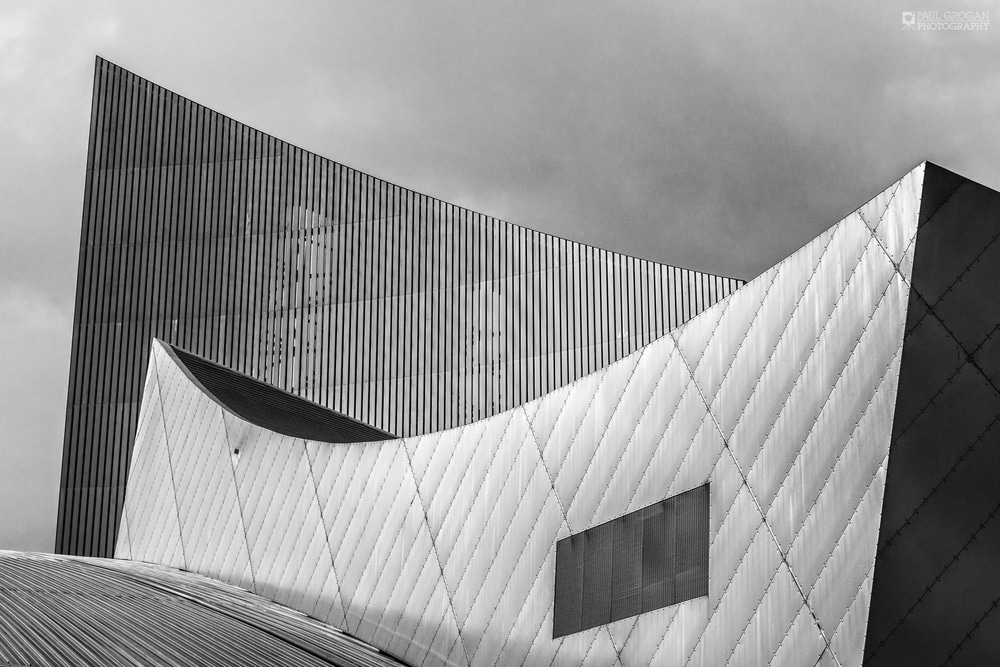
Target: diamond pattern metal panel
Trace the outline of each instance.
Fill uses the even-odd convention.
[[[742,634],[735,649],[724,663],[728,665],[767,665],[777,650],[788,629],[797,616],[797,612],[801,607],[801,600],[787,566],[783,562],[771,582],[749,622],[742,630]]]
[[[648,428],[649,419],[645,419],[651,407],[657,411],[662,404],[652,402],[661,379],[667,377],[666,370],[673,356],[673,345],[666,345],[667,340],[649,345],[635,355],[641,355],[614,410],[614,415],[600,436],[596,450],[568,512],[570,524],[597,525],[623,514],[622,499],[632,497],[642,476],[648,468],[648,460],[654,451],[646,443],[660,440],[663,431],[650,433],[645,428],[640,439],[638,430],[641,422]],[[675,373],[679,371],[679,364],[675,364]]]
[[[331,546],[336,544],[334,551],[334,570],[339,578],[341,593],[346,609],[348,631],[370,633],[375,631],[369,613],[377,613],[378,609],[371,609],[370,600],[379,601],[379,595],[385,596],[389,592],[380,576],[387,562],[394,557],[402,558],[403,554],[396,550],[400,538],[398,531],[407,515],[408,505],[415,501],[415,489],[411,481],[408,485],[404,451],[395,443],[380,449],[371,471],[360,489],[359,502],[341,538],[330,535]]]
[[[474,664],[495,664],[507,661],[506,652],[511,651],[514,655],[527,654],[536,635],[550,632],[549,614],[532,614],[532,621],[539,624],[532,635],[523,636],[513,635],[515,622],[530,609],[547,609],[551,605],[554,586],[554,567],[550,561],[551,536],[560,532],[565,519],[549,486],[537,468],[529,487],[525,489],[525,497],[535,495],[544,501],[538,509],[530,502],[521,502],[510,526],[524,525],[526,534],[516,530],[510,531],[498,546],[488,576],[495,584],[491,586],[483,586],[468,616],[462,624],[462,633]]]
[[[694,650],[687,658],[687,663],[695,665],[720,665],[725,663],[740,640],[743,629],[747,627],[772,581],[779,573],[779,567],[782,563],[780,555],[765,526],[760,523],[748,547],[742,555],[737,571],[725,589],[717,607],[711,610],[711,616]]]
[[[711,472],[724,449],[724,442],[712,417],[706,414],[702,419],[688,449],[684,455],[679,468],[666,489],[664,495],[668,496],[677,494],[710,481]],[[648,479],[652,482],[656,481],[657,470],[648,470],[644,479]]]
[[[378,531],[378,538],[371,542],[366,532],[345,569],[337,571],[343,582],[342,591],[347,609],[348,625],[356,614],[358,619],[354,634],[363,638],[374,638],[381,632],[380,642],[385,643],[394,633],[385,631],[395,628],[398,623],[393,617],[400,610],[408,609],[407,600],[415,591],[425,598],[428,592],[426,587],[422,590],[400,589],[398,583],[406,571],[406,581],[415,581],[422,571],[424,563],[431,555],[431,546],[420,507],[415,497],[415,486],[407,473],[402,449],[397,447],[396,455],[381,487],[382,492],[376,502],[384,511],[373,513],[368,519],[372,528]],[[337,547],[339,552],[345,551],[342,545]],[[356,572],[361,574],[353,581]]]
[[[125,514],[129,520],[129,536],[130,556],[133,560],[159,563],[175,567],[185,567],[185,563],[177,509],[177,500],[174,488],[160,393],[160,385],[155,366],[151,365],[148,371],[143,416],[139,423],[145,425],[137,435],[131,467],[136,483],[127,489]]]
[[[236,497],[255,590],[332,623],[415,665],[552,664],[859,664],[866,619],[910,279],[891,259],[907,254],[916,220],[919,172],[913,173],[773,269],[679,328],[619,361],[522,407],[449,431],[377,443],[339,444],[307,442],[271,433],[217,409],[213,418],[193,384],[172,371],[163,374],[163,392],[149,391],[143,406],[143,443],[137,443],[133,478],[152,485],[128,497],[127,516],[132,554],[148,548],[151,523],[169,528],[169,518],[145,492],[159,489],[146,471],[163,465],[166,442],[178,473],[176,508],[210,536],[232,532],[233,517],[210,516],[201,506],[229,508],[227,483]],[[555,541],[706,482],[711,482],[709,595],[679,605],[552,640]],[[202,551],[223,549],[221,537],[196,538],[198,568],[230,561]],[[169,432],[156,428],[156,410],[168,415]]]
[[[153,392],[158,391],[155,366],[152,362],[147,368],[147,372],[144,380],[141,406],[145,406],[140,415],[133,449],[140,447],[148,447],[153,417],[158,413],[151,408],[158,404],[158,400],[154,399]],[[147,485],[149,481],[148,471],[139,472],[131,465],[133,474],[143,474],[143,481],[126,489],[125,503],[121,515],[121,526],[115,547],[115,553],[118,558],[131,558],[131,542],[129,536],[128,517],[128,510],[130,506],[134,508],[139,507],[140,499],[135,497],[136,492],[147,496],[151,490]],[[142,456],[143,463],[148,466],[151,457]],[[147,521],[142,525],[150,525]],[[130,501],[129,493],[133,494]],[[156,353],[154,348],[151,354]],[[137,522],[137,528],[141,525]]]
[[[616,647],[623,647],[619,650],[621,663],[627,665],[650,664],[656,651],[663,642],[665,634],[669,633],[675,621],[684,609],[704,604],[704,598],[697,598],[682,603],[645,613],[639,616],[613,623],[608,626]],[[692,639],[687,646],[678,646],[678,654],[691,647]],[[681,643],[674,639],[671,644]],[[678,620],[678,625],[684,622]],[[705,614],[695,613],[700,616]]]
[[[797,513],[792,505],[775,504],[775,514],[786,507],[789,515],[801,517],[801,521],[788,552],[789,559],[799,577],[804,590],[808,593],[828,552],[824,553],[823,547],[837,541],[870,486],[880,465],[887,455],[898,370],[898,357],[885,348],[880,356],[869,346],[859,345],[859,352],[853,359],[866,365],[865,369],[848,367],[842,377],[845,392],[864,405],[845,411],[855,422],[849,437],[829,464],[815,467],[815,477],[808,479],[804,472],[798,492],[812,502],[807,515]],[[840,430],[829,444],[840,445]],[[896,327],[898,339],[902,337],[901,320]],[[869,338],[876,344],[882,344],[876,334]],[[870,510],[880,515],[880,503]],[[877,327],[868,331],[878,332]],[[876,540],[873,532],[870,540]],[[885,357],[890,357],[884,366]]]
[[[754,397],[761,412],[752,412],[754,419],[742,419],[733,438],[747,442],[745,449],[759,448],[747,470],[748,481],[762,507],[769,509],[817,419],[828,394],[816,386],[830,386],[836,369],[823,366],[826,358],[815,352],[825,349],[824,334],[842,294],[846,280],[844,269],[856,266],[866,245],[865,237],[855,225],[843,224],[835,227],[827,244],[779,342]]]
[[[831,641],[831,648],[834,654],[838,656],[842,664],[862,664],[862,658],[871,600],[871,589],[874,570],[874,565],[866,575],[857,591]]]
[[[711,394],[708,388],[701,385],[699,374],[693,373],[706,405],[710,407],[724,438],[729,438],[752,392],[754,384],[771,349],[762,340],[757,340],[755,333],[761,330],[757,324],[780,270],[780,265],[750,283],[761,282],[754,291],[748,291],[747,298],[734,299],[720,322],[720,334],[715,345],[705,351],[705,355],[713,357],[716,364],[725,369],[717,392]],[[701,361],[682,348],[681,351],[689,368],[705,368]],[[725,321],[730,313],[735,322],[736,330],[729,329]],[[732,331],[727,335],[720,335]]]
[[[745,485],[740,485],[737,496],[728,510],[718,533],[714,537],[710,545],[710,559],[711,563],[709,597],[713,610],[717,607],[733,580],[754,536],[762,529],[760,515],[754,504],[752,495]],[[734,465],[731,470],[738,475]]]
[[[869,328],[869,323],[894,272],[885,256],[871,241],[851,277],[813,353],[820,371],[810,379],[814,381],[813,389],[825,397],[812,425],[768,512],[769,518],[784,551],[789,548],[851,435],[874,390],[871,386],[880,380],[891,357],[871,361],[856,353],[861,340],[895,339],[896,350],[902,337],[902,330]],[[886,422],[885,426],[887,435],[892,424]]]
[[[803,291],[807,288],[829,239],[820,237],[777,266],[778,270],[767,294],[763,300],[745,339],[738,342],[739,349],[719,393],[714,396],[706,396],[712,406],[712,410],[738,459],[741,468],[748,468],[756,454],[759,440],[752,433],[742,438],[736,427],[765,421],[770,410],[768,403],[778,398],[773,386],[775,379],[769,369],[774,368],[773,359],[796,305],[801,301]],[[758,419],[747,419],[752,414]]]
[[[763,664],[776,666],[781,665],[817,665],[821,655],[826,650],[826,643],[817,626],[808,605],[803,604],[799,609],[795,618],[787,629],[777,649],[770,660]]]
[[[868,227],[873,230],[875,237],[892,262],[899,268],[902,275],[909,276],[911,267],[913,242],[916,234],[922,193],[924,188],[926,165],[920,164],[901,179],[881,193],[857,212]]]
[[[181,427],[177,438],[168,437],[167,442],[175,482],[181,533],[185,549],[187,568],[237,585],[248,575],[249,559],[229,454],[225,446],[226,438],[221,408],[205,394],[191,390],[190,381],[181,369],[169,362],[170,358],[160,343],[154,342],[154,364],[161,382],[174,388],[187,387],[183,392],[191,400],[182,404],[184,417],[173,413],[166,422],[177,424],[189,421],[191,430],[185,434]]]
[[[831,636],[839,628],[854,599],[870,576],[870,571],[864,571],[864,566],[874,562],[879,514],[877,505],[884,492],[885,459],[861,500],[856,507],[846,528],[842,529],[831,553],[825,559],[821,553],[818,559],[823,561],[820,572],[813,585],[805,574],[798,580],[810,590],[807,596],[820,624]],[[852,644],[835,654],[853,664],[860,660],[861,644]],[[844,650],[857,651],[848,660]],[[802,572],[805,568],[796,565],[797,571]]]
[[[667,337],[649,346],[650,364],[641,367],[643,385],[653,384],[651,393],[640,400],[641,414],[629,437],[611,478],[602,494],[594,520],[595,524],[623,513],[622,501],[627,499],[624,513],[648,506],[668,496],[670,484],[681,464],[684,452],[680,443],[666,431],[675,423],[674,417],[682,400],[685,386],[677,381],[685,372],[682,360],[671,339]],[[659,374],[647,376],[651,367],[657,369]],[[648,447],[648,442],[660,442],[660,447]],[[657,356],[666,358],[661,362],[655,360]],[[689,484],[684,488],[691,488],[696,484]],[[616,432],[611,437],[620,437]]]
[[[777,418],[783,411],[804,364],[815,347],[808,343],[819,338],[819,330],[827,322],[828,312],[817,301],[817,285],[837,285],[834,281],[817,279],[817,274],[826,277],[818,264],[832,262],[834,253],[826,254],[835,234],[831,230],[808,245],[804,251],[789,258],[781,266],[781,270],[800,279],[794,284],[779,283],[783,297],[780,302],[774,290],[767,301],[774,308],[762,310],[761,321],[774,319],[782,327],[782,331],[769,331],[765,339],[774,342],[760,374],[752,384],[749,399],[740,409],[740,413],[729,440],[731,445],[738,454],[741,468],[749,470],[758,456]],[[850,228],[846,225],[839,225],[834,229],[838,235],[848,235]],[[843,247],[843,243],[834,243],[835,248]]]
[[[281,587],[282,580],[299,569],[301,561],[288,569],[288,551],[299,547],[295,541],[300,527],[307,521],[312,523],[313,533],[317,532],[316,515],[309,516],[308,503],[298,506],[306,491],[311,491],[306,465],[294,446],[302,447],[301,443],[284,442],[284,437],[276,434],[266,434],[255,442],[246,444],[240,451],[235,466],[235,482],[244,521],[245,536],[256,586],[256,592],[270,599],[284,599],[292,594],[287,582]],[[304,538],[311,541],[315,538],[307,533]]]
[[[567,520],[572,532],[581,532],[592,525],[593,511],[584,499],[606,487],[601,481],[587,476],[599,455],[605,462],[611,458],[601,446],[617,450],[623,443],[617,438],[605,440],[609,425],[622,401],[643,351],[639,351],[599,372],[600,379],[595,393],[572,441],[572,445],[560,466],[556,469],[555,486],[560,502],[567,512]]]
[[[739,344],[746,336],[777,272],[777,267],[773,267],[739,289],[739,298],[729,299],[708,310],[722,309],[721,314],[703,312],[696,320],[706,317],[719,321],[711,337],[712,347],[703,346],[697,334],[703,332],[696,321],[692,323],[692,334],[687,333],[689,326],[680,327],[671,332],[692,368],[706,396],[713,397],[717,395],[724,378],[729,377],[729,371],[739,350]],[[704,357],[706,363],[700,363]]]

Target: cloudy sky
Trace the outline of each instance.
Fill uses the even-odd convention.
[[[413,0],[184,2],[4,0],[0,5],[0,548],[49,551],[53,548],[92,77],[96,54],[250,125],[372,174],[513,222],[650,259],[746,279],[754,277],[926,158],[1000,190],[1000,6],[993,2],[846,2],[730,3],[627,0]],[[902,30],[902,10],[991,11],[995,18],[984,32],[917,32]]]

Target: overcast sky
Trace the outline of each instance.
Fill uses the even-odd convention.
[[[0,548],[50,551],[53,547],[93,69],[96,54],[225,114],[330,158],[402,185],[526,226],[654,260],[749,279],[783,258],[925,158],[1000,190],[1000,6],[992,2],[914,4],[890,2],[648,2],[640,0],[462,0],[166,2],[4,0],[0,5]],[[994,18],[985,32],[917,32],[902,30],[902,10],[990,10]]]

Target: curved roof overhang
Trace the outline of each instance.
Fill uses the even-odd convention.
[[[221,406],[250,423],[283,435],[315,441],[344,443],[381,441],[396,438],[392,434],[270,385],[162,341],[157,341],[192,381]]]

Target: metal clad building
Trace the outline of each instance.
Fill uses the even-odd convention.
[[[263,135],[98,60],[60,519],[60,548],[112,552],[122,562],[70,559],[56,567],[44,559],[0,556],[0,578],[14,583],[0,599],[0,619],[1,658],[59,665],[59,650],[31,653],[30,636],[73,650],[97,650],[45,631],[52,595],[77,595],[99,568],[146,579],[165,599],[195,595],[200,574],[256,595],[210,593],[222,626],[254,606],[253,625],[271,638],[310,642],[325,632],[410,665],[729,665],[990,664],[1000,653],[1000,449],[1000,299],[1000,193],[925,162],[808,244],[746,285],[608,253],[497,221],[381,182]],[[320,622],[302,629],[266,600],[292,608]],[[134,560],[175,568],[153,576]],[[95,616],[86,611],[69,622],[92,629]],[[340,652],[329,664],[357,664]],[[143,606],[146,620],[165,613]]]
[[[58,553],[110,556],[121,510],[150,342],[158,338],[399,437],[433,432],[483,419],[542,395],[633,352],[732,292],[742,281],[672,267],[603,250],[507,223],[400,187],[310,153],[230,119],[98,58],[94,87],[56,544]]]
[[[484,420],[432,434],[368,443],[323,443],[260,428],[238,417],[197,386],[181,355],[154,342],[116,557],[166,563],[247,588],[301,610],[413,665],[731,665],[988,664],[1000,651],[997,615],[1000,585],[993,566],[1000,555],[1000,467],[995,436],[1000,413],[997,387],[1000,313],[988,297],[1000,268],[1000,194],[924,163],[793,255],[681,326],[624,358],[543,396]],[[645,518],[662,507],[673,518],[652,531]],[[708,504],[680,503],[695,490]]]

